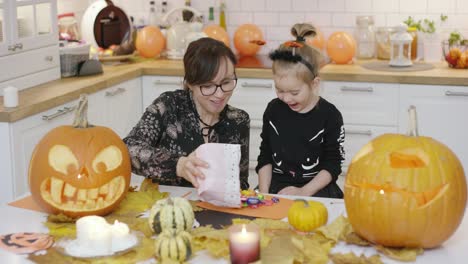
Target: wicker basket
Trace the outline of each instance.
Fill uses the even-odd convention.
[[[60,47],[60,59],[61,77],[70,77],[78,75],[78,67],[80,63],[88,59],[89,59],[90,44],[81,44],[77,45],[69,45],[64,47]]]

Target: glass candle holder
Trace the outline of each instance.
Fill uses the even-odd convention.
[[[229,234],[229,238],[230,258],[232,264],[245,264],[257,261],[260,259],[260,235],[258,225],[252,224],[243,224],[235,225],[231,226],[228,230]]]

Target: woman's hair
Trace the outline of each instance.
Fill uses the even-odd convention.
[[[302,23],[304,24],[295,24],[291,29],[291,33],[296,39],[292,41],[288,41],[280,45],[280,47],[269,54],[270,57],[273,61],[272,69],[274,74],[279,74],[282,72],[289,72],[294,71],[298,79],[300,79],[307,83],[312,82],[316,76],[318,76],[320,65],[323,59],[321,52],[315,48],[305,43],[306,37],[312,37],[316,35],[316,30],[314,26],[310,24]]]
[[[184,81],[186,83],[184,88],[187,89],[186,84],[197,85],[206,83],[214,79],[218,71],[220,66],[224,59],[231,61],[235,66],[237,62],[236,57],[230,48],[226,46],[223,42],[210,38],[201,38],[190,43],[186,51],[183,59],[185,72]]]

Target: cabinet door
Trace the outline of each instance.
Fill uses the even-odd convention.
[[[228,104],[246,111],[249,115],[252,120],[262,120],[263,114],[265,110],[267,105],[272,99],[276,97],[274,90],[274,84],[273,80],[269,79],[254,79],[240,78],[238,81],[237,86]]]
[[[322,83],[321,95],[327,100],[333,103],[342,113],[345,124],[361,125],[397,126],[398,120],[398,110],[399,84],[366,83],[332,82],[328,81]]]
[[[10,32],[10,47],[9,52],[18,52],[56,44],[58,37],[58,33],[56,17],[57,13],[57,7],[56,0],[43,0],[39,1],[31,0],[12,0],[8,2],[8,24]]]
[[[138,121],[142,114],[142,110],[141,103],[142,99],[141,86],[141,79],[137,78],[111,87],[97,93],[91,95],[89,101],[89,119],[90,123],[111,128],[115,132],[122,138],[126,136]]]
[[[399,120],[399,133],[406,133],[408,125],[408,115],[407,110],[412,105],[416,106],[419,131],[419,135],[431,137],[446,145],[455,153],[462,163],[466,172],[468,169],[468,140],[466,131],[468,130],[468,123],[465,116],[468,112],[468,87],[446,86],[401,85],[401,101]]]
[[[28,175],[29,164],[33,150],[37,144],[49,131],[58,126],[65,125],[71,125],[73,122],[73,112],[77,104],[76,100],[66,104],[21,120],[12,124],[10,129],[13,163],[13,198],[17,198],[29,192]]]
[[[0,56],[8,53],[9,41],[11,33],[10,32],[10,27],[6,25],[8,24],[5,22],[10,20],[9,15],[10,17],[10,15],[7,8],[8,3],[4,0],[0,0]]]
[[[164,92],[171,91],[179,89],[183,89],[183,77],[177,76],[144,76],[142,84],[143,89],[142,94],[143,98],[142,107],[143,113],[147,107],[158,97]]]

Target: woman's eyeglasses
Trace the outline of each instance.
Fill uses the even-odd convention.
[[[232,78],[234,79],[228,79],[224,80],[221,84],[213,84],[199,85],[201,93],[205,96],[209,96],[215,94],[218,88],[218,87],[225,93],[233,91],[237,84],[237,78]]]

